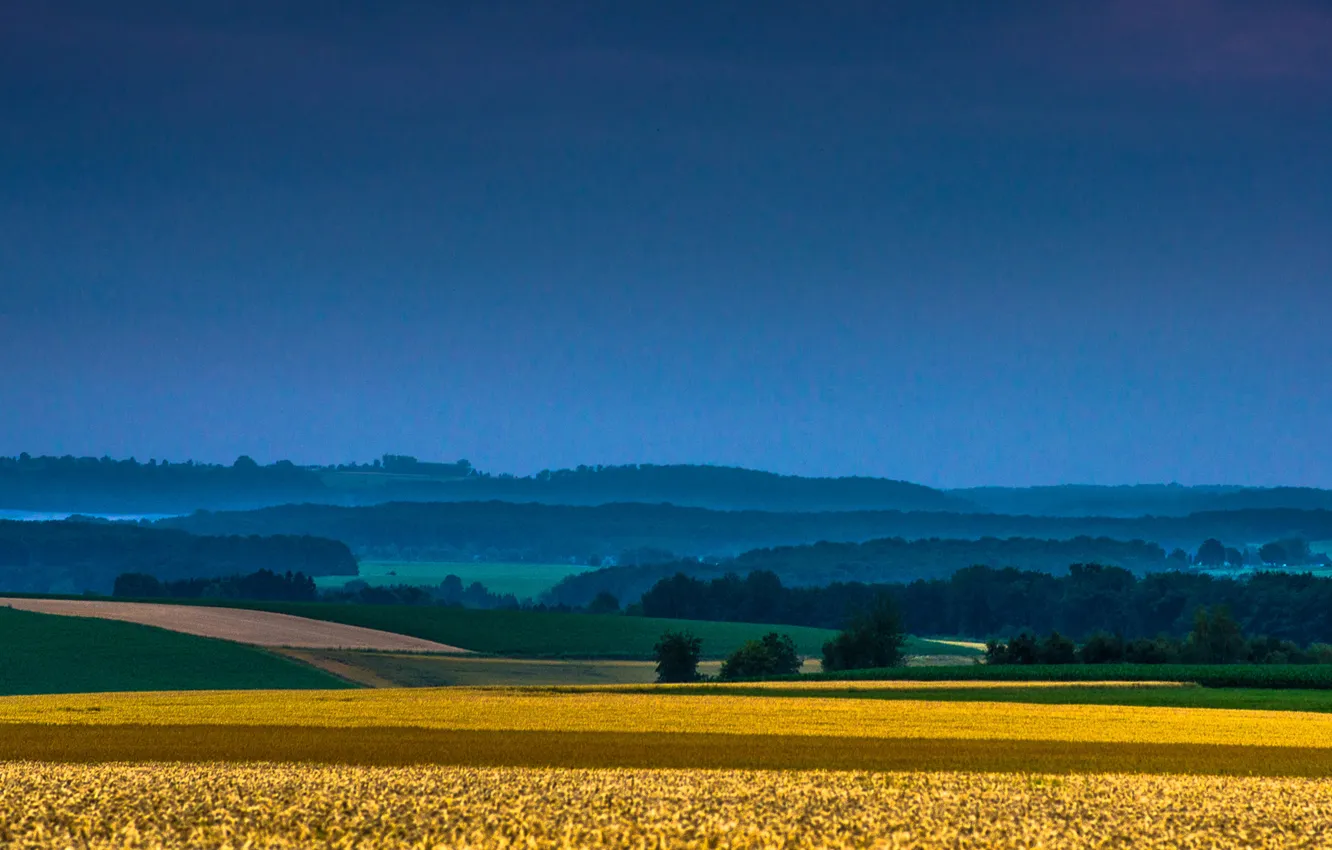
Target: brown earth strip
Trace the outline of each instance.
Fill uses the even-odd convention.
[[[810,736],[441,730],[373,727],[341,728],[254,726],[61,726],[41,724],[4,724],[0,726],[0,759],[84,763],[131,762],[286,762],[373,765],[437,764],[442,765],[592,768],[629,767],[659,768],[802,769],[1048,773],[1123,773],[1332,777],[1332,748],[924,739],[877,739]]]
[[[272,612],[190,605],[54,599],[0,598],[0,605],[38,613],[110,619],[147,625],[195,635],[269,647],[290,647],[324,649],[368,649],[413,652],[464,653],[468,650],[395,633]]]
[[[357,655],[356,651],[344,650],[311,650],[287,648],[274,648],[274,652],[325,671],[344,680],[367,687],[376,688],[396,687],[397,683],[384,678],[364,666],[342,660],[339,655]]]

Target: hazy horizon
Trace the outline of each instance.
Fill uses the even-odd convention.
[[[312,462],[367,459],[389,450],[521,474],[582,463],[707,462],[807,475],[884,477],[942,487],[1169,482],[1332,487],[1332,156],[1332,8],[1313,0],[1113,0],[1091,4],[978,5],[935,2],[729,5],[351,2],[332,8],[305,0],[211,4],[0,1],[0,400],[0,447],[12,453]]]

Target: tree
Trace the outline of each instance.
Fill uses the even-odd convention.
[[[654,645],[657,679],[657,683],[670,683],[693,682],[700,679],[697,669],[701,654],[701,640],[688,631],[666,631]]]
[[[1259,557],[1263,564],[1268,565],[1282,565],[1288,563],[1285,549],[1278,542],[1272,542],[1264,545],[1259,549]]]
[[[1076,648],[1073,641],[1056,632],[1052,632],[1041,644],[1038,653],[1038,661],[1043,664],[1072,664],[1077,661]]]
[[[587,609],[588,613],[597,614],[609,614],[618,613],[620,609],[620,604],[618,599],[614,595],[607,591],[602,591],[590,602]]]
[[[1240,567],[1244,565],[1245,557],[1243,552],[1236,548],[1226,547],[1225,552],[1225,563],[1230,566],[1235,567]]]
[[[1240,627],[1225,606],[1218,605],[1211,608],[1199,607],[1195,613],[1193,629],[1188,637],[1185,649],[1191,660],[1206,663],[1234,663],[1244,658],[1247,653],[1246,642]]]
[[[1225,546],[1219,541],[1210,537],[1201,544],[1194,561],[1201,565],[1211,567],[1220,567],[1225,563],[1226,557]]]
[[[822,668],[826,671],[890,667],[899,665],[903,661],[902,648],[906,638],[900,614],[891,597],[880,593],[869,607],[852,618],[846,629],[823,646]]]
[[[776,675],[792,675],[799,672],[803,662],[790,636],[773,632],[766,635],[760,640],[748,640],[721,665],[720,679],[752,678]]]
[[[113,590],[113,595],[118,597],[141,598],[158,597],[164,595],[162,584],[155,576],[142,573],[126,573],[117,576],[114,581]]]
[[[1086,641],[1079,651],[1079,655],[1083,663],[1094,664],[1118,663],[1124,660],[1125,647],[1123,639],[1118,635],[1112,635],[1105,632],[1097,632]]]

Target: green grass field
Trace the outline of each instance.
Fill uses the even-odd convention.
[[[670,689],[671,694],[723,694],[770,697],[889,700],[918,700],[948,702],[994,702],[1059,705],[1101,705],[1294,711],[1332,713],[1332,690],[1315,690],[1242,688],[1210,688],[1195,684],[1140,684],[1111,686],[1079,685],[988,687],[930,686],[927,682],[918,687],[873,688],[868,686],[812,690],[800,687],[746,686],[742,684],[711,683],[694,686],[677,686]]]
[[[504,610],[481,610],[431,606],[379,606],[354,604],[227,602],[233,606],[260,609],[400,633],[492,655],[535,658],[597,658],[652,659],[654,644],[665,630],[689,630],[702,639],[704,658],[724,658],[746,641],[773,631],[790,635],[803,656],[821,656],[822,644],[837,633],[831,630],[793,626],[674,620],[616,615],[600,615]],[[910,637],[904,650],[912,655],[979,656],[975,650]]]
[[[153,690],[248,689],[290,688],[297,689],[348,687],[343,681],[318,670],[256,648],[139,625],[108,620],[38,614],[0,607],[0,695]]]
[[[1083,682],[1087,681],[1142,682],[1190,682],[1213,688],[1240,688],[1332,690],[1332,665],[1163,664],[1159,665],[1127,664],[1013,665],[993,666],[971,664],[957,665],[876,669],[813,674],[804,678],[820,681],[988,681]]]
[[[540,658],[606,658],[645,659],[653,657],[653,646],[664,631],[687,629],[702,639],[704,657],[723,657],[747,641],[774,630],[791,635],[802,654],[819,655],[823,643],[836,633],[828,630],[797,627],[658,619],[613,615],[595,615],[503,610],[479,610],[432,606],[387,606],[317,603],[226,602],[230,606],[272,611],[400,633],[492,655]]]
[[[349,581],[360,580],[372,585],[394,585],[437,586],[450,574],[457,575],[465,586],[478,581],[494,594],[512,594],[520,599],[535,599],[565,576],[592,569],[584,565],[558,564],[425,561],[392,561],[370,560],[360,562],[358,577],[336,576],[316,577],[316,585],[322,589],[340,588]]]

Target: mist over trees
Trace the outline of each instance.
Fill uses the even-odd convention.
[[[111,593],[116,577],[124,573],[149,573],[160,579],[172,580],[248,574],[260,569],[276,573],[299,572],[307,576],[356,575],[357,561],[344,542],[305,536],[198,536],[175,530],[120,523],[97,523],[72,520],[56,522],[26,522],[0,521],[0,592]]]
[[[1165,551],[1180,548],[1191,554],[1207,538],[1231,541],[1269,541],[1286,538],[1332,540],[1332,511],[1246,511],[1132,519],[1034,517],[944,513],[718,511],[658,504],[631,503],[590,506],[497,502],[402,502],[356,507],[303,504],[236,512],[205,512],[163,520],[157,525],[203,534],[305,534],[342,540],[362,556],[388,559],[594,562],[603,563],[627,551],[646,548],[691,557],[731,556],[757,549],[800,545],[820,541],[859,542],[892,538],[968,540],[1022,538],[1065,541],[1082,538],[1148,542]],[[1063,564],[1078,560],[1099,560],[1120,564],[1120,554],[1063,554]],[[964,566],[971,562],[947,564],[948,569]]]

